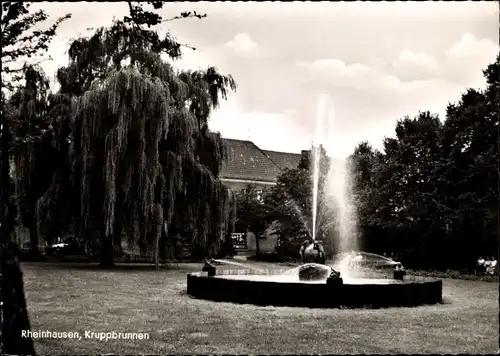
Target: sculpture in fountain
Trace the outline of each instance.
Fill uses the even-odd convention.
[[[302,263],[312,263],[325,264],[326,260],[326,256],[324,248],[321,241],[311,241],[307,238],[302,244],[299,252],[301,257]]]
[[[299,266],[298,273],[299,281],[307,281],[326,280],[330,276],[332,272],[332,268],[328,266],[321,264],[311,263],[307,263]]]
[[[406,271],[403,268],[403,267],[401,263],[397,263],[394,270],[393,274],[393,278],[396,280],[404,280],[404,276],[406,275]]]
[[[340,279],[340,272],[336,271],[331,266],[325,266],[326,256],[324,248],[321,241],[311,241],[307,238],[301,245],[299,253],[300,253],[303,265],[299,266],[298,273],[299,281],[314,281],[332,279],[330,280]]]
[[[212,277],[215,276],[216,272],[216,269],[214,265],[213,264],[213,260],[206,260],[202,269],[202,272],[207,272],[208,277]]]

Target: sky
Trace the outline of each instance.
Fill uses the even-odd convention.
[[[198,48],[195,52],[186,48],[182,59],[174,63],[175,67],[195,70],[215,66],[222,74],[232,74],[239,88],[210,116],[209,127],[227,138],[250,140],[263,149],[296,153],[310,148],[313,141],[323,143],[332,157],[345,158],[360,141],[367,141],[375,148],[381,148],[384,136],[394,136],[395,121],[407,115],[414,117],[420,111],[432,111],[444,119],[447,103],[458,101],[462,92],[469,88],[483,89],[486,85],[481,71],[495,59],[499,51],[499,12],[497,2],[295,2],[291,3],[251,2],[213,2],[181,3],[166,3],[158,13],[167,19],[188,10],[208,14],[204,19],[185,19],[167,22],[156,27],[161,34],[169,32],[180,42]],[[109,25],[115,16],[118,20],[128,13],[127,3],[105,3],[89,2],[63,3],[36,3],[32,9],[43,8],[52,20],[69,12],[73,17],[61,25],[57,36],[48,49],[53,60],[42,64],[48,76],[52,77],[58,67],[66,65],[68,42],[75,37],[93,34],[89,29]]]

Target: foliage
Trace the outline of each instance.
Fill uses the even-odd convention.
[[[55,35],[58,27],[65,20],[71,17],[70,13],[57,19],[54,24],[47,29],[43,30],[35,29],[41,23],[48,19],[47,14],[42,10],[30,14],[29,7],[33,4],[25,2],[2,2],[1,31],[1,47],[2,79],[1,83],[2,89],[13,90],[18,82],[22,79],[25,67],[19,64],[21,60],[38,56],[46,52],[49,44]]]
[[[499,96],[498,59],[484,71],[487,87],[485,91],[470,89],[465,92],[458,103],[449,104],[444,122],[428,112],[421,112],[413,120],[407,117],[397,122],[395,138],[384,138],[384,153],[374,150],[365,142],[359,144],[350,158],[354,164],[353,177],[357,207],[358,224],[362,233],[364,248],[372,252],[393,251],[405,252],[407,264],[413,265],[417,268],[462,268],[481,255],[497,255],[498,194],[498,100]]]
[[[272,217],[269,212],[268,207],[261,198],[266,195],[266,192],[260,193],[254,185],[249,184],[246,189],[237,193],[236,196],[236,216],[237,222],[240,226],[244,226],[255,235],[256,245],[256,254],[260,255],[260,249],[259,240],[264,237],[263,235],[267,228],[271,227],[272,221]]]
[[[294,239],[298,238],[302,240],[310,235],[311,227],[310,217],[311,197],[311,182],[309,170],[296,168],[294,169],[286,169],[278,176],[277,183],[266,197],[265,201],[271,211],[280,222],[280,227],[279,229],[281,238],[285,240]]]
[[[336,232],[335,225],[331,223],[334,216],[333,207],[329,205],[325,194],[327,177],[330,170],[330,159],[322,146],[318,146],[317,151],[314,147],[308,154],[303,155],[297,168],[284,170],[277,179],[277,184],[272,187],[264,199],[266,205],[272,218],[279,221],[278,229],[283,245],[288,241],[302,241],[306,238],[312,237],[312,215],[313,201],[312,196],[314,163],[314,154],[320,154],[317,167],[318,174],[317,228],[316,237],[324,242],[328,252],[332,253],[334,248],[333,243]]]
[[[54,131],[49,118],[50,96],[48,81],[41,69],[35,66],[26,66],[24,72],[24,85],[13,94],[7,104],[11,111],[11,129],[14,134],[13,144],[10,149],[13,165],[13,176],[15,184],[15,196],[20,224],[29,229],[31,246],[34,254],[39,254],[38,247],[38,239],[35,210],[37,201],[50,186],[52,177],[58,166],[59,162],[54,143],[55,143]]]
[[[60,18],[48,29],[43,31],[33,29],[48,18],[44,11],[30,13],[28,9],[31,4],[20,2],[3,2],[1,5],[2,11],[0,27],[1,39],[1,97],[0,109],[2,118],[1,131],[1,159],[2,163],[1,178],[1,258],[2,282],[1,301],[2,305],[1,352],[7,354],[35,354],[33,343],[30,337],[21,337],[21,331],[30,329],[24,293],[22,273],[19,264],[19,253],[16,246],[11,240],[11,234],[14,228],[15,216],[11,187],[10,166],[11,161],[10,152],[14,147],[12,139],[16,129],[21,130],[21,141],[28,144],[23,146],[28,149],[26,163],[27,171],[31,170],[33,159],[33,142],[44,137],[32,133],[31,126],[43,130],[36,122],[25,124],[33,119],[33,113],[41,108],[46,87],[42,85],[38,88],[41,79],[33,68],[19,63],[24,59],[43,54],[48,48],[48,44],[55,34],[60,23],[69,17],[69,15]],[[19,94],[17,107],[7,101],[12,91],[19,87],[19,80],[26,76],[24,88]],[[17,181],[17,186],[25,187],[25,180]],[[19,154],[15,160],[20,163]]]
[[[303,241],[299,240],[282,240],[276,247],[276,261],[273,262],[297,261],[301,261],[300,249]]]
[[[122,21],[115,21],[111,27],[97,29],[92,37],[75,39],[69,46],[69,65],[58,70],[59,92],[54,95],[53,111],[57,113],[57,127],[70,129],[62,133],[69,145],[59,145],[59,153],[65,157],[59,174],[54,175],[51,186],[37,203],[38,225],[44,227],[43,235],[69,228],[67,224],[61,225],[57,213],[65,208],[66,221],[73,222],[75,231],[89,246],[101,245],[101,264],[111,264],[113,256],[124,241],[131,250],[140,249],[142,255],[150,254],[158,264],[159,258],[173,258],[175,247],[174,235],[189,237],[192,252],[202,257],[216,254],[223,236],[227,237],[235,218],[232,195],[218,178],[221,165],[226,156],[226,149],[220,135],[207,129],[209,113],[236,87],[233,77],[220,75],[214,67],[205,70],[176,72],[161,56],[165,54],[173,60],[181,56],[181,45],[168,34],[162,38],[155,30],[142,28],[157,25],[162,18],[142,9],[143,4],[130,4],[131,14]],[[65,202],[69,195],[74,203],[68,207]],[[162,3],[152,2],[154,8],[162,7]]]

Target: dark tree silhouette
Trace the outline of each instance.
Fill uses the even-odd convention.
[[[487,85],[485,92],[470,89],[463,93],[459,102],[448,105],[444,123],[428,112],[422,112],[413,119],[407,117],[398,121],[395,129],[396,137],[384,139],[384,153],[373,150],[365,143],[360,143],[353,154],[355,190],[357,197],[358,223],[363,234],[363,241],[369,250],[380,253],[384,251],[406,252],[406,263],[417,268],[470,268],[478,255],[496,255],[498,243],[498,136],[499,64],[498,60],[483,71]]]
[[[8,93],[17,87],[27,67],[17,65],[24,59],[43,54],[48,49],[48,45],[55,34],[60,23],[69,17],[69,15],[58,19],[52,27],[43,31],[32,29],[37,24],[49,18],[42,10],[30,15],[28,8],[31,4],[20,2],[2,2],[1,29],[1,60],[2,64],[1,75],[2,94],[1,111],[2,120],[1,127],[1,204],[1,255],[0,259],[1,275],[1,309],[2,313],[1,338],[2,353],[13,354],[35,354],[32,338],[22,338],[21,330],[29,330],[30,326],[25,301],[22,273],[20,269],[18,248],[12,240],[12,236],[15,220],[15,210],[10,189],[10,160],[9,155],[12,145],[11,122],[15,117],[7,104]]]
[[[169,63],[160,57],[165,53],[172,61],[181,56],[181,46],[168,34],[161,38],[155,30],[149,29],[162,21],[160,16],[142,9],[142,5],[130,4],[131,13],[122,21],[115,21],[111,27],[97,29],[92,37],[75,39],[70,45],[68,66],[59,70],[57,76],[61,89],[52,99],[65,107],[56,126],[69,121],[69,147],[63,147],[71,168],[55,176],[51,186],[37,203],[39,225],[44,227],[43,235],[66,227],[59,226],[58,211],[71,211],[75,232],[88,244],[100,247],[101,265],[112,265],[115,253],[126,239],[129,248],[152,257],[158,267],[160,257],[173,256],[176,233],[190,236],[190,245],[203,249],[203,255],[215,255],[220,246],[222,231],[227,231],[231,219],[230,208],[234,201],[230,192],[218,178],[222,162],[226,156],[226,149],[219,133],[208,130],[208,118],[211,112],[236,86],[234,78],[220,74],[212,66],[205,70],[176,72]],[[72,191],[73,207],[68,207],[63,192]],[[154,8],[163,5],[154,3]]]

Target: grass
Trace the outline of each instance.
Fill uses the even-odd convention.
[[[150,336],[149,340],[36,339],[35,346],[38,354],[94,354],[105,353],[128,354],[279,354],[426,353],[440,353],[488,354],[498,351],[498,287],[496,283],[449,279],[444,280],[443,293],[445,300],[444,304],[411,308],[322,310],[305,308],[265,307],[212,302],[190,298],[186,293],[186,273],[200,270],[200,264],[181,264],[157,271],[144,266],[130,265],[119,269],[104,271],[90,264],[23,263],[24,279],[32,330],[77,331],[83,335],[86,330],[100,332],[147,332]],[[269,267],[268,263],[254,263],[258,267]]]
[[[448,278],[457,279],[474,280],[488,282],[499,282],[499,276],[497,273],[495,276],[487,275],[480,275],[461,273],[455,270],[439,271],[414,270],[413,270],[408,270],[408,273],[417,276],[431,277],[438,278]]]

